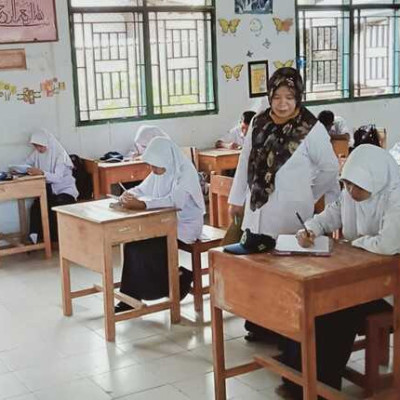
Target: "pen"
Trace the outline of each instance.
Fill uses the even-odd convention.
[[[125,191],[127,191],[127,190],[121,182],[118,182],[119,186]]]
[[[295,212],[296,215],[301,224],[304,229],[306,233],[307,237],[310,237],[310,233],[307,229],[303,220],[298,212]]]

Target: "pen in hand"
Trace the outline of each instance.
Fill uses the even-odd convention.
[[[127,190],[121,182],[118,182],[119,185],[123,190],[125,193]]]
[[[306,227],[304,222],[299,213],[297,212],[295,212],[296,216],[300,222],[302,226],[306,233],[307,237],[310,237],[310,233]]]

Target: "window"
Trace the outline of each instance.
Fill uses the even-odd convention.
[[[213,0],[70,0],[70,13],[72,48],[74,66],[77,119],[80,125],[119,119],[139,119],[208,113],[216,110],[216,90],[214,64],[215,32],[215,8]]]
[[[319,101],[368,98],[379,95],[400,95],[400,0],[297,0],[297,20],[298,24],[297,47],[298,66],[304,78],[306,90],[305,95],[305,101]]]

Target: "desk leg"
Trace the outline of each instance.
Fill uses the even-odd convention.
[[[224,343],[223,330],[223,315],[222,310],[218,308],[211,305],[212,334],[213,359],[214,371],[214,380],[215,400],[226,400],[226,392],[225,369]]]
[[[113,270],[112,249],[110,245],[106,246],[102,277],[103,289],[104,312],[105,318],[105,335],[107,341],[115,341],[115,323],[114,300]]]
[[[400,394],[400,265],[396,268],[398,268],[398,279],[396,287],[396,290],[394,294],[394,308],[393,312],[394,318],[394,342],[393,357],[394,387],[396,392]]]
[[[62,292],[62,296],[63,312],[65,316],[72,316],[72,300],[71,293],[70,270],[70,262],[66,259],[62,257],[62,254],[60,254],[60,264],[61,274]]]
[[[180,313],[180,295],[179,280],[178,257],[178,253],[177,240],[175,235],[168,235],[167,238],[168,265],[169,283],[169,296],[171,303],[171,323],[179,323],[181,318]]]
[[[47,204],[47,197],[44,193],[44,195],[40,196],[40,201],[41,215],[42,221],[43,237],[45,245],[45,250],[46,258],[51,258],[51,243],[49,227],[48,205]]]
[[[19,220],[20,226],[20,231],[22,238],[21,236],[22,241],[26,240],[28,232],[27,220],[27,216],[25,203],[25,199],[18,199]]]
[[[304,311],[309,307],[305,307],[302,318],[303,318],[302,325],[303,326],[301,343],[302,363],[303,391],[303,398],[309,400],[317,400],[317,379],[316,356],[316,346],[315,323],[315,319],[313,313],[309,311]]]

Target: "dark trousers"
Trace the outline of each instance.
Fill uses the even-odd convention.
[[[71,204],[76,202],[73,196],[63,193],[56,195],[52,192],[51,186],[52,185],[48,184],[46,185],[47,197],[48,212],[49,218],[50,236],[52,242],[58,242],[57,220],[56,213],[50,209],[56,206]],[[37,197],[33,203],[30,210],[30,225],[29,234],[34,233],[38,234],[38,241],[43,241],[43,231],[41,219],[40,201]]]

